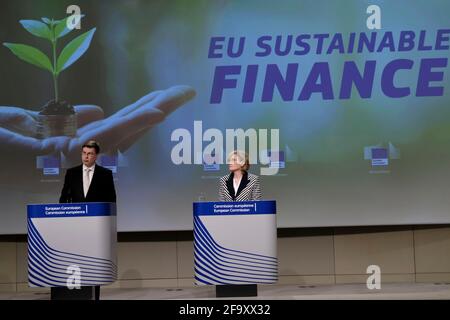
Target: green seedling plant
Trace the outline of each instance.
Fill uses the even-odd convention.
[[[15,55],[20,59],[33,65],[50,72],[53,78],[54,96],[54,101],[49,102],[41,114],[61,114],[74,113],[73,108],[65,102],[61,101],[58,90],[58,78],[61,72],[65,70],[80,58],[88,49],[96,29],[95,27],[71,40],[58,54],[58,41],[76,28],[68,28],[68,18],[75,18],[70,16],[61,20],[56,20],[42,17],[42,21],[36,20],[19,20],[20,24],[30,33],[35,36],[48,40],[51,45],[51,55],[50,57],[40,50],[26,44],[12,43],[6,42],[2,44],[9,49]],[[78,19],[82,19],[80,14]]]

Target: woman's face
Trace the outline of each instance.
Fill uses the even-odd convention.
[[[233,154],[229,159],[229,164],[228,162],[230,172],[233,172],[241,170],[241,161],[238,156],[239,155]]]

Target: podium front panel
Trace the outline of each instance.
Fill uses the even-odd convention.
[[[276,201],[247,201],[245,202],[197,202],[193,204],[194,218],[194,246],[195,280],[197,285],[259,284],[266,284],[275,283],[278,279],[276,211]]]
[[[117,280],[117,269],[116,246],[117,241],[116,210],[115,203],[66,203],[64,204],[44,204],[28,205],[28,278],[30,287],[54,287],[107,285]]]

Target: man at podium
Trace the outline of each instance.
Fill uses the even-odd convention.
[[[81,158],[82,164],[66,170],[64,185],[62,189],[59,201],[61,203],[92,202],[116,202],[116,195],[113,178],[112,171],[96,164],[96,160],[100,150],[99,144],[95,140],[90,140],[82,146]],[[52,287],[52,299],[64,299],[71,295],[79,294],[86,297],[93,297],[98,301],[100,294],[100,286],[94,287],[82,287],[79,291],[83,292],[77,293],[64,287]]]
[[[116,202],[116,196],[112,173],[112,171],[96,164],[97,155],[99,154],[100,148],[97,142],[92,139],[82,146],[82,155],[81,153],[82,164],[78,166],[71,168],[66,171],[65,179],[59,202],[61,203],[82,202]]]

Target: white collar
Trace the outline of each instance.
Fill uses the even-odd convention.
[[[94,163],[91,167],[87,167],[84,163],[83,166],[83,170],[84,172],[87,168],[88,169],[93,172],[94,172],[96,164]]]

